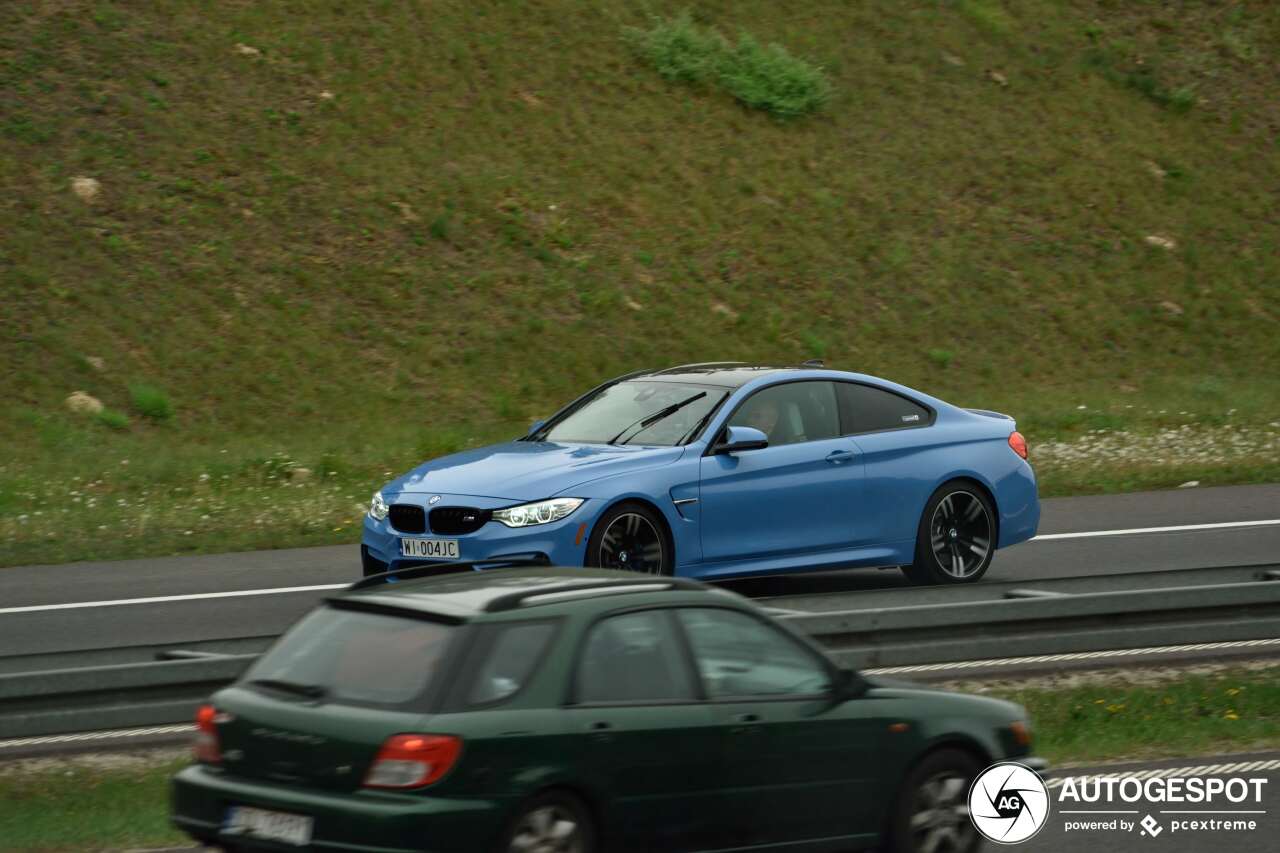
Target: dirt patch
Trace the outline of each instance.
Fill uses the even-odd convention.
[[[1206,663],[1198,664],[1068,671],[1028,677],[991,678],[974,680],[964,679],[941,682],[938,687],[972,693],[1006,692],[1014,690],[1055,690],[1089,686],[1141,687],[1159,685],[1192,676],[1213,675],[1226,672],[1242,672],[1255,673],[1275,669],[1280,676],[1280,662],[1273,658],[1265,659]]]
[[[137,770],[141,771],[172,763],[190,755],[189,747],[158,747],[126,752],[103,752],[39,757],[0,762],[0,777],[62,772],[67,772],[77,769],[100,771]]]

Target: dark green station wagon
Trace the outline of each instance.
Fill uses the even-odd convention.
[[[232,686],[218,692],[197,716],[196,764],[175,775],[172,788],[172,820],[197,840],[231,850],[428,851],[432,853],[598,853],[602,851],[844,851],[879,845],[902,851],[968,851],[979,845],[965,807],[970,782],[986,765],[1009,758],[1034,765],[1025,711],[1004,701],[881,682],[838,667],[824,652],[738,595],[687,580],[591,569],[515,568],[459,572],[457,564],[445,571],[427,566],[400,572],[397,584],[370,577],[306,615]]]

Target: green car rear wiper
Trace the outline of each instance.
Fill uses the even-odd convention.
[[[708,392],[702,391],[682,401],[670,405],[658,411],[644,417],[629,425],[607,442],[611,445],[617,443],[621,437],[637,426],[641,428],[637,433],[649,428],[661,420],[673,414],[682,408],[706,396]]]
[[[325,697],[328,691],[324,686],[309,684],[267,678],[269,679],[253,679],[248,684],[263,687],[297,695],[312,699],[320,699]]]

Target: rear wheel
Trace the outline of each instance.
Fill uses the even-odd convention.
[[[579,800],[566,792],[550,792],[534,798],[523,806],[507,832],[499,853],[596,853],[597,849],[594,829],[589,813]]]
[[[978,762],[966,752],[954,749],[941,749],[926,756],[910,773],[894,805],[890,821],[889,848],[894,853],[971,853],[979,847],[980,839],[969,817],[968,796],[970,788],[980,769]]]
[[[920,521],[913,565],[902,567],[908,579],[917,584],[952,584],[973,582],[979,579],[989,567],[995,548],[995,512],[989,500],[975,485],[962,480],[942,485],[930,498]]]
[[[642,504],[628,502],[609,508],[597,523],[588,542],[586,558],[587,565],[599,567],[628,570],[651,575],[672,575],[674,565],[674,553],[666,527],[655,511]]]

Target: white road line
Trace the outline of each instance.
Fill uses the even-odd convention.
[[[4,608],[0,608],[0,615],[20,613],[146,604],[267,595],[344,589],[351,585],[346,583],[279,588],[258,589],[138,598],[54,604]]]
[[[1143,656],[1194,651],[1209,651],[1223,649],[1240,649],[1258,647],[1271,647],[1280,645],[1280,637],[1253,640],[1231,641],[1098,651],[1004,658],[875,668],[864,670],[867,674],[899,674],[1004,667],[1022,665],[1098,659],[1122,656]]]
[[[187,724],[172,725],[81,733],[0,740],[0,750],[43,745],[98,741],[120,739],[152,735],[160,735],[181,734],[194,731],[194,726]]]
[[[257,589],[98,601],[90,601],[5,608],[0,608],[0,615],[35,612],[144,604],[151,604],[212,599],[336,590],[343,588],[349,584],[330,584],[281,588]],[[1280,526],[1280,519],[1248,521],[1094,531],[1038,535],[1030,541],[1037,541],[1190,531],[1269,526]]]
[[[1170,526],[1092,531],[1036,535],[1031,541],[1039,541],[1129,535],[1237,528],[1272,526],[1280,525],[1280,519],[1261,520]]]
[[[1215,775],[1235,775],[1260,771],[1271,771],[1280,769],[1280,760],[1265,760],[1248,763],[1230,763],[1162,768],[1143,772],[1125,771],[1115,771],[1103,773],[1090,773],[1082,774],[1064,770],[1061,775],[1046,781],[1046,786],[1050,788],[1060,787],[1067,779],[1084,780],[1097,780],[1130,778],[1139,779],[1150,779]]]

